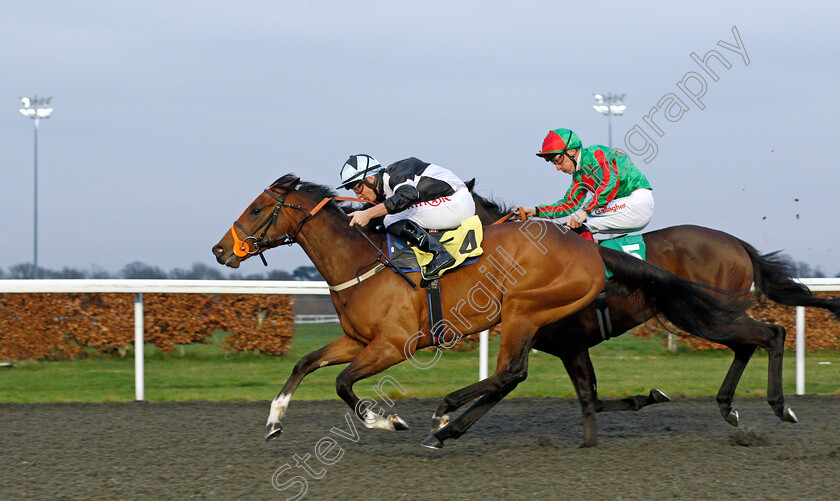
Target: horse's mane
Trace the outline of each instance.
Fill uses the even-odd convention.
[[[473,196],[475,202],[479,204],[487,211],[499,217],[501,217],[512,212],[518,207],[509,205],[504,202],[495,200],[491,194],[490,198],[486,198],[478,194],[474,191],[475,179],[472,179],[465,183]]]
[[[288,189],[289,185],[297,181],[296,190],[315,202],[319,202],[325,198],[332,198],[338,196],[337,192],[332,188],[312,182],[300,181],[298,177],[291,172],[279,178],[270,185],[270,188]],[[330,208],[336,210],[346,218],[348,213],[356,211],[365,208],[360,204],[350,202],[338,203],[332,199],[324,208]]]

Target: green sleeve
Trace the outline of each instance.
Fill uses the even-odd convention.
[[[586,189],[576,178],[573,183],[568,189],[564,198],[558,201],[554,204],[538,206],[536,208],[538,217],[557,218],[566,216],[576,211],[582,205],[587,194]]]

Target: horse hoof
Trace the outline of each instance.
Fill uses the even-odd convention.
[[[433,449],[440,449],[443,447],[443,443],[436,437],[434,435],[430,434],[421,442],[421,446]]]
[[[672,401],[669,397],[661,391],[657,389],[650,389],[650,396],[654,401],[656,403],[662,403]]]
[[[798,423],[798,419],[793,411],[790,407],[785,406],[782,415],[780,416],[783,421],[793,423]]]
[[[266,431],[265,440],[269,441],[276,438],[281,434],[283,430],[283,425],[279,422],[274,423],[270,423],[266,425]]]
[[[431,433],[435,433],[444,427],[448,424],[450,420],[450,416],[447,414],[439,417],[433,414],[432,421]]]
[[[737,411],[735,410],[729,410],[731,411],[727,414],[729,415],[724,416],[725,421],[729,424],[736,427],[739,425],[739,415]]]
[[[406,422],[395,414],[390,414],[388,418],[394,426],[394,431],[402,431],[410,429]]]

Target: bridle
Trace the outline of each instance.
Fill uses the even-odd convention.
[[[309,211],[298,205],[285,203],[286,196],[295,189],[300,181],[298,177],[279,187],[286,190],[282,195],[278,196],[270,190],[274,185],[263,191],[276,200],[277,204],[271,214],[258,225],[252,233],[236,220],[231,227],[231,235],[234,241],[233,252],[236,256],[241,258],[252,255],[259,255],[264,265],[268,265],[263,253],[268,249],[282,245],[290,245],[296,243],[296,237],[302,230],[304,224],[314,217],[327,203],[334,200],[373,203],[369,201],[356,198],[335,196],[325,198]],[[361,276],[357,274],[355,278],[334,286],[330,286],[330,290],[339,291],[361,282],[372,276],[388,266],[392,268],[414,288],[416,284],[383,253],[380,247],[373,243],[359,226],[353,226],[377,252],[377,258],[372,264],[379,263],[372,269]],[[269,230],[275,223],[282,207],[286,207],[306,212],[306,216],[299,221],[291,231],[277,237],[264,239]],[[240,239],[235,232],[237,227],[248,236],[244,239]],[[258,236],[253,235],[262,229]]]
[[[294,190],[300,179],[296,179],[282,187],[288,190],[278,197],[269,188],[263,191],[277,201],[273,211],[252,232],[245,228],[238,220],[234,222],[231,228],[231,234],[234,240],[233,251],[236,256],[240,258],[252,255],[259,255],[264,265],[267,266],[267,262],[263,254],[268,249],[282,245],[291,245],[296,242],[296,238],[303,226],[329,199],[323,201],[305,216],[291,231],[277,237],[271,238],[266,240],[265,237],[270,229],[275,223],[282,207],[286,207],[307,212],[303,207],[293,204],[284,202],[289,193]],[[235,232],[237,227],[248,236],[244,239],[240,239]],[[254,235],[261,230],[258,236]]]
[[[268,265],[263,253],[268,249],[283,245],[290,245],[294,244],[305,223],[311,219],[331,200],[364,202],[365,203],[372,203],[366,200],[348,197],[332,197],[325,198],[309,211],[298,205],[286,203],[285,200],[289,193],[295,190],[300,180],[296,178],[281,187],[286,190],[279,197],[268,188],[263,191],[277,201],[272,213],[262,221],[252,232],[245,228],[238,220],[234,222],[231,228],[231,235],[234,242],[233,251],[236,256],[241,258],[246,256],[259,255],[264,265]],[[291,231],[277,237],[264,239],[268,232],[275,223],[282,207],[299,210],[306,213],[305,217],[300,220]],[[362,232],[360,228],[356,227],[370,244],[382,255],[381,250]],[[244,239],[240,239],[236,233],[237,227],[248,236]],[[258,236],[254,234],[262,229]]]

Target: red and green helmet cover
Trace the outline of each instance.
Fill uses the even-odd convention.
[[[563,152],[568,149],[578,149],[582,147],[582,143],[579,137],[571,129],[560,128],[550,131],[544,140],[541,151],[537,153],[537,156],[544,157],[548,157]]]

